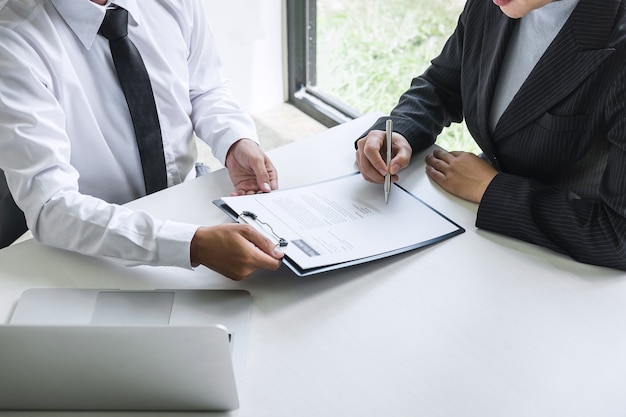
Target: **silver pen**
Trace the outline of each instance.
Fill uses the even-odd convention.
[[[391,185],[390,163],[392,155],[392,141],[393,123],[391,119],[386,120],[386,154],[387,172],[385,176],[384,183],[385,203],[388,204],[388,202]]]

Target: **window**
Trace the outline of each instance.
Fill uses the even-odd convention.
[[[373,111],[389,112],[414,78],[425,70],[431,59],[438,55],[453,30],[464,5],[465,0],[352,0],[287,0],[289,69],[289,99],[295,106],[328,126],[332,126]],[[438,138],[438,143],[447,148],[475,151],[475,145],[463,124],[454,124]]]

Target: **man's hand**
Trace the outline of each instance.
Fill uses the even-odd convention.
[[[359,169],[364,179],[370,182],[377,183],[383,183],[387,170],[387,164],[383,157],[386,147],[385,145],[386,135],[385,131],[374,130],[369,132],[367,136],[357,141],[356,162]],[[395,131],[392,135],[392,157],[390,165],[391,181],[395,183],[398,179],[397,173],[409,164],[412,154],[412,150],[406,138]]]
[[[253,194],[261,192],[269,192],[278,188],[278,181],[277,172],[273,164],[269,158],[261,149],[257,143],[249,139],[244,138],[233,144],[229,150],[226,159],[226,165],[232,182],[235,187],[235,191],[230,195],[240,195]]]
[[[208,227],[202,227],[197,230],[191,243],[191,261],[193,265],[201,264],[227,277],[237,281],[245,279],[252,273],[260,269],[277,270],[281,263],[281,259],[284,255],[282,251],[278,249],[274,243],[253,227],[249,225],[232,223]]]
[[[433,153],[426,156],[426,173],[430,178],[447,191],[458,197],[479,204],[489,184],[498,172],[488,163],[472,153],[457,151],[449,152],[437,149]]]

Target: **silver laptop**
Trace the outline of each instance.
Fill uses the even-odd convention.
[[[239,407],[237,387],[241,386],[249,323],[250,293],[242,290],[169,290],[139,291],[92,289],[32,289],[24,292],[17,304],[9,324],[0,326],[0,410],[231,410]]]

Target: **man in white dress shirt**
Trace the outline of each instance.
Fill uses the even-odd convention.
[[[146,194],[132,120],[114,68],[108,41],[98,31],[110,0],[0,0],[0,163],[15,201],[24,212],[30,229],[36,239],[46,244],[91,255],[119,259],[130,265],[164,265],[186,267],[202,264],[232,279],[243,279],[256,270],[278,268],[282,254],[269,239],[248,225],[230,224],[208,226],[180,223],[154,217],[120,205]],[[128,36],[138,49],[147,68],[155,99],[162,135],[168,187],[196,177],[196,155],[194,133],[212,147],[213,154],[227,166],[236,194],[267,192],[278,187],[276,169],[259,147],[254,122],[242,112],[222,79],[220,58],[200,0],[115,0],[114,5],[128,10]]]

